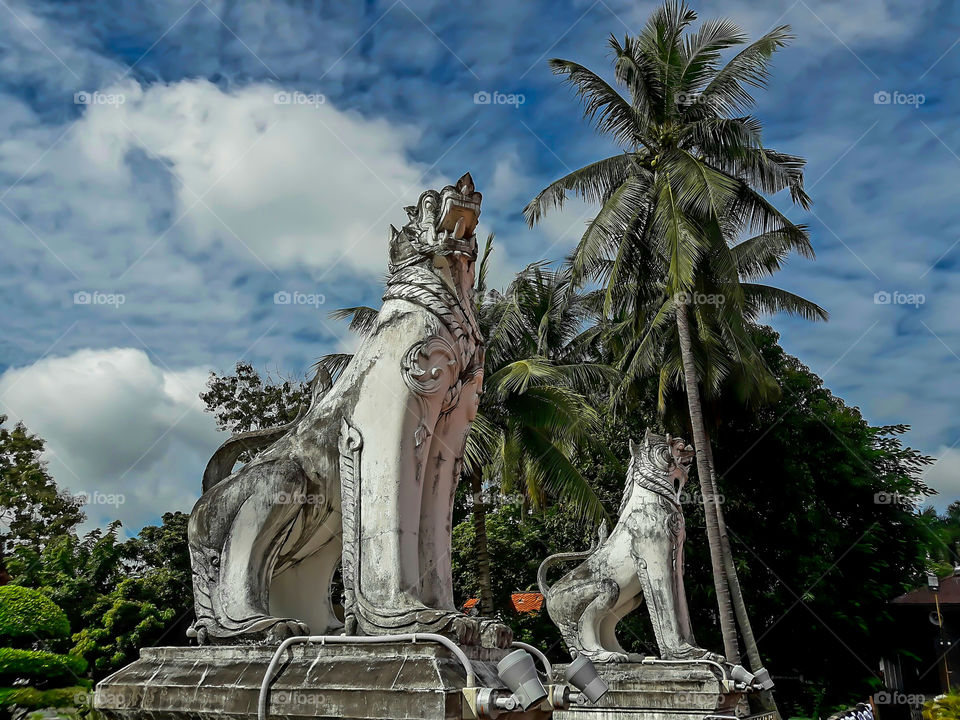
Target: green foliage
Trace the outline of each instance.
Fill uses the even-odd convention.
[[[929,459],[900,444],[903,427],[872,428],[859,413],[824,388],[821,379],[779,347],[774,331],[759,327],[751,338],[782,389],[781,400],[759,408],[745,408],[728,387],[708,406],[720,492],[738,572],[766,666],[783,679],[778,682],[777,697],[782,710],[800,715],[816,708],[856,702],[872,690],[879,655],[889,653],[892,622],[887,601],[922,583],[926,554],[940,542],[915,510],[929,491],[918,478]],[[698,641],[707,647],[720,648],[714,589],[694,469],[686,488],[686,584]],[[619,457],[627,457],[626,438],[639,438],[655,409],[648,393],[646,412],[609,419],[600,439]],[[584,457],[578,461],[605,501],[616,497],[624,475],[604,457]],[[668,419],[665,429],[689,438],[685,417]]]
[[[650,374],[657,376],[661,411],[667,408],[666,395],[684,381],[677,317],[681,308],[692,316],[695,364],[703,392],[717,391],[724,379],[737,374],[741,395],[759,400],[776,397],[776,385],[749,342],[748,323],[767,313],[787,312],[809,319],[826,319],[826,312],[802,297],[756,282],[774,274],[792,252],[811,258],[813,254],[806,227],[795,225],[763,196],[788,190],[795,204],[810,205],[803,187],[804,160],[763,146],[761,121],[745,113],[754,101],[746,87],[765,88],[771,56],[791,39],[788,26],[777,27],[749,45],[745,32],[730,20],[707,21],[696,31],[692,26],[698,15],[683,2],[668,0],[655,10],[638,35],[608,40],[614,65],[614,86],[577,62],[553,58],[550,67],[570,85],[584,105],[584,117],[623,151],[568,174],[541,191],[524,209],[531,226],[553,208],[562,207],[569,193],[601,206],[569,259],[575,283],[596,281],[603,287],[597,313],[603,318],[606,356],[625,374],[614,399],[628,401],[634,384]],[[741,46],[739,53],[727,58],[723,50]]]
[[[58,681],[68,677],[78,678],[87,668],[87,663],[83,658],[69,655],[62,655],[41,650],[32,650],[13,648],[0,648],[0,684],[12,684],[17,681],[35,682],[40,681]]]
[[[67,650],[86,658],[97,680],[136,658],[139,647],[161,643],[173,645],[186,643],[185,633],[192,610],[192,586],[187,540],[187,513],[165,513],[161,526],[146,526],[136,537],[124,542],[118,538],[119,523],[114,523],[105,530],[95,530],[81,538],[68,534],[52,540],[38,553],[23,553],[10,565],[16,583],[40,588],[67,610],[71,626],[78,629],[71,641],[57,643],[57,650]]]
[[[8,556],[23,553],[38,554],[47,543],[72,531],[84,518],[81,500],[60,491],[41,457],[44,447],[43,440],[28,431],[22,423],[17,423],[11,430],[4,427],[7,417],[0,414],[0,583],[7,581]]]
[[[0,707],[15,707],[27,709],[68,708],[68,709],[86,707],[89,703],[89,685],[80,684],[75,686],[42,690],[24,686],[0,688]]]
[[[68,636],[70,632],[70,623],[64,611],[52,600],[43,593],[29,588],[10,585],[0,587],[0,642],[26,640],[31,643],[37,639],[60,638]]]
[[[923,720],[956,720],[960,719],[960,693],[953,692],[949,694],[938,696],[924,705],[922,711]]]
[[[0,641],[19,645],[15,647],[0,647],[0,708],[40,709],[50,707],[78,707],[78,698],[86,694],[90,682],[81,677],[87,671],[87,663],[82,657],[51,652],[47,646],[49,641],[68,637],[70,628],[66,614],[50,599],[37,590],[16,586],[0,586],[0,624],[4,629]]]
[[[211,371],[206,392],[201,393],[200,398],[214,415],[219,429],[236,433],[278,426],[294,420],[299,410],[309,399],[309,390],[306,384],[290,379],[279,379],[274,382],[270,376],[264,379],[250,363],[238,362],[233,375],[219,375]]]
[[[162,525],[144,527],[137,536],[118,547],[123,562],[122,573],[113,586],[106,589],[83,611],[84,627],[74,637],[74,652],[87,658],[97,679],[137,659],[139,648],[161,644],[174,645],[186,643],[186,630],[193,611],[192,585],[187,540],[187,513],[164,513]]]
[[[520,494],[531,507],[542,507],[548,497],[565,501],[582,514],[598,520],[605,514],[589,484],[571,459],[578,447],[591,441],[598,415],[587,393],[606,387],[616,378],[611,368],[590,361],[586,354],[587,339],[580,334],[589,312],[586,298],[577,293],[566,270],[551,270],[540,263],[530,265],[516,276],[503,294],[485,291],[486,269],[491,250],[490,238],[478,274],[478,318],[486,343],[484,391],[473,431],[469,434],[465,455],[466,472],[480,472],[488,482],[494,481],[502,492]]]

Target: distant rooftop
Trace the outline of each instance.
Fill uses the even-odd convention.
[[[519,614],[532,613],[542,610],[544,599],[542,594],[538,592],[516,592],[511,595],[511,606],[513,610]],[[474,609],[478,604],[479,600],[475,598],[469,598],[463,605],[463,611]]]
[[[941,605],[954,604],[960,604],[960,568],[953,575],[939,580],[939,601]],[[905,605],[935,605],[934,595],[928,587],[923,586],[900,596],[892,600],[890,604]]]

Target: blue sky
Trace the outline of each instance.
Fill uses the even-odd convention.
[[[591,209],[575,203],[534,230],[526,229],[519,211],[536,190],[567,171],[615,151],[583,122],[568,90],[547,70],[546,59],[565,56],[610,75],[605,39],[639,29],[654,3],[607,0],[457,4],[405,0],[359,3],[319,2],[271,3],[176,0],[154,4],[106,1],[91,5],[1,0],[0,15],[0,295],[4,305],[0,338],[0,412],[22,420],[48,440],[50,468],[62,486],[89,494],[92,524],[119,516],[133,529],[170,509],[188,509],[197,495],[203,463],[220,439],[196,398],[209,369],[227,370],[240,358],[278,374],[302,374],[319,354],[350,347],[353,340],[326,316],[335,307],[376,302],[385,268],[387,231],[424,187],[444,185],[469,169],[485,197],[481,233],[496,232],[496,277],[501,283],[530,260],[562,258],[577,241]],[[810,225],[818,260],[793,260],[776,282],[821,303],[833,316],[825,326],[775,318],[783,343],[874,424],[909,423],[908,443],[942,459],[928,474],[940,507],[960,495],[960,382],[960,218],[955,201],[960,158],[956,77],[960,54],[960,10],[952,2],[722,0],[693,3],[702,16],[730,15],[754,36],[788,22],[798,38],[776,58],[772,88],[757,99],[769,146],[808,157],[807,186],[815,202],[810,213],[791,208],[790,218]],[[522,104],[477,104],[476,92],[522,96]],[[277,305],[276,292],[304,293],[306,304]]]

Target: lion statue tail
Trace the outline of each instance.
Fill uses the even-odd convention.
[[[540,565],[537,572],[537,584],[542,595],[546,596],[550,588],[547,582],[547,572],[555,565],[565,562],[573,562],[583,560],[591,556],[606,539],[608,535],[606,519],[601,522],[597,537],[593,539],[591,547],[585,551],[577,552],[560,553],[549,556]]]
[[[317,372],[310,384],[311,401],[303,407],[293,421],[280,426],[238,433],[226,440],[214,453],[208,462],[203,473],[202,490],[206,492],[231,474],[234,466],[242,454],[248,451],[254,454],[276,442],[299,423],[316,401],[326,393],[332,384],[329,372],[322,366],[318,366]]]

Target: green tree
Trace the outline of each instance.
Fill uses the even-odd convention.
[[[723,481],[723,504],[731,540],[739,551],[738,571],[752,600],[752,614],[760,633],[759,637],[775,673],[804,680],[780,680],[777,693],[786,710],[816,715],[838,705],[850,706],[876,687],[879,656],[888,653],[893,621],[887,602],[923,582],[926,557],[934,540],[916,509],[931,492],[921,481],[921,473],[933,460],[901,444],[905,426],[874,427],[823,386],[822,380],[778,345],[775,332],[759,328],[751,338],[782,389],[780,400],[758,408],[744,408],[733,390],[712,407],[717,467]],[[693,546],[690,576],[703,578],[707,565],[705,549]],[[702,609],[708,587],[693,587]]]
[[[924,508],[922,515],[927,524],[929,534],[932,540],[931,545],[929,562],[932,570],[941,577],[951,575],[956,567],[960,566],[960,501],[953,501],[940,516],[933,507]]]
[[[69,637],[70,626],[65,613],[42,592],[20,586],[8,585],[0,588],[0,711],[6,718],[23,717],[30,711],[48,708],[75,708],[87,694],[90,683],[80,676],[86,671],[86,663],[81,657],[50,652],[48,642]]]
[[[788,188],[794,201],[806,208],[810,201],[803,189],[802,159],[763,147],[760,120],[741,113],[754,102],[747,88],[765,87],[770,57],[790,39],[787,26],[778,27],[749,45],[743,31],[728,19],[707,21],[695,32],[687,31],[698,16],[680,0],[667,0],[650,18],[639,36],[610,40],[617,83],[628,90],[629,100],[595,73],[573,61],[551,60],[553,71],[565,77],[585,103],[585,116],[595,121],[598,130],[622,146],[623,152],[566,175],[542,191],[524,210],[531,225],[550,208],[562,205],[569,191],[602,205],[570,260],[577,277],[599,279],[605,287],[604,315],[621,319],[612,331],[629,336],[622,362],[627,384],[651,370],[660,374],[662,402],[668,387],[681,383],[685,391],[695,447],[726,656],[734,662],[739,659],[735,612],[755,671],[761,666],[730,552],[717,492],[711,445],[703,415],[702,393],[715,389],[735,367],[743,384],[770,395],[771,376],[750,344],[748,322],[762,312],[788,311],[813,319],[827,316],[820,308],[788,292],[752,281],[774,272],[790,251],[813,256],[805,228],[792,223],[763,196]],[[747,45],[724,64],[722,52],[739,45]],[[740,242],[744,233],[760,233]]]
[[[13,555],[36,555],[52,539],[71,533],[84,519],[82,499],[71,496],[60,489],[48,472],[42,456],[44,441],[36,435],[29,432],[23,423],[18,423],[11,429],[4,427],[8,417],[0,415],[0,586],[10,581],[9,558]]]
[[[187,513],[164,513],[161,526],[145,526],[136,537],[117,546],[115,535],[117,527],[111,528],[106,538],[100,536],[86,557],[91,566],[99,559],[107,562],[107,573],[114,569],[112,584],[86,607],[82,613],[84,626],[74,637],[74,652],[87,659],[97,679],[135,660],[141,647],[186,644],[186,632],[193,615],[192,581],[187,541]],[[98,545],[108,545],[109,552],[97,553]],[[88,565],[89,569],[95,577],[103,571]]]
[[[822,380],[779,347],[776,334],[768,328],[755,328],[750,338],[783,391],[779,399],[759,409],[744,408],[734,388],[724,388],[712,399],[708,416],[716,443],[716,460],[723,486],[723,503],[745,593],[749,595],[759,642],[777,682],[778,702],[785,716],[825,717],[834,706],[848,707],[874,690],[879,658],[896,650],[888,645],[894,620],[889,610],[889,600],[925,582],[924,569],[930,547],[943,547],[928,531],[927,519],[913,511],[930,492],[918,478],[930,460],[900,444],[902,427],[874,427],[823,386]],[[510,592],[534,587],[537,565],[548,554],[586,549],[593,534],[561,501],[542,513],[523,513],[518,503],[504,503],[489,514],[490,549],[497,562],[493,593],[500,604]],[[624,487],[629,438],[640,439],[646,429],[686,436],[686,418],[659,416],[653,377],[628,411],[617,413],[601,408],[596,442],[579,450],[575,462],[609,512],[615,515]],[[722,637],[717,626],[715,587],[710,579],[710,555],[703,532],[705,519],[693,476],[683,496],[688,531],[685,550],[687,591],[697,638],[704,647],[718,647]],[[462,522],[454,528],[454,577],[458,598],[476,597],[477,573],[471,522]],[[624,647],[637,652],[658,652],[644,606],[621,622],[617,632]],[[548,626],[524,637],[562,657],[556,635]],[[520,633],[528,630],[509,615],[507,619]]]

